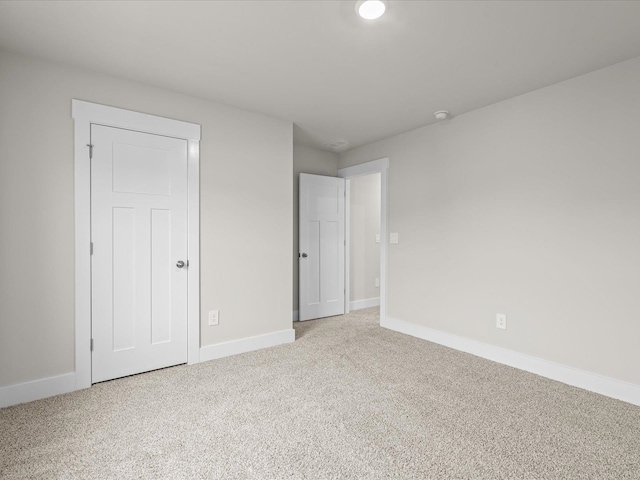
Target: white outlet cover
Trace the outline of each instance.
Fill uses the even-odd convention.
[[[390,244],[398,244],[399,242],[399,234],[397,233],[390,233]]]
[[[375,281],[375,287],[379,287],[380,286],[380,282],[379,278],[376,278]]]
[[[507,325],[507,315],[498,313],[496,316],[496,327],[500,329],[505,329],[506,331]]]
[[[210,312],[209,310],[208,325],[210,326],[214,326],[219,324],[219,310],[211,310]]]
[[[380,234],[375,234],[375,243],[380,243]]]

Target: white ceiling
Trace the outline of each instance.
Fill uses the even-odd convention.
[[[119,2],[0,2],[0,48],[95,70],[283,118],[295,122],[295,143],[327,149],[326,144],[345,140],[353,147],[434,122],[433,111],[446,108],[456,115],[640,55],[640,2],[473,2],[391,1],[387,15],[376,21],[364,21],[355,15],[355,0],[161,2],[139,1]]]

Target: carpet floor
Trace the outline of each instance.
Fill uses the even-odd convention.
[[[0,479],[131,479],[282,479],[385,478],[422,479],[640,479],[640,408],[379,327],[377,309],[366,309],[343,316],[295,324],[296,343],[190,366],[180,366],[97,384],[92,388],[0,410]]]

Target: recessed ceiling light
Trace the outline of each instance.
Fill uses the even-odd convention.
[[[359,15],[363,18],[369,20],[376,19],[380,17],[385,13],[387,6],[385,1],[381,0],[359,0],[356,4],[356,10]]]

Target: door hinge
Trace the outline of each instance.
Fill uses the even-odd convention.
[[[93,255],[94,251],[94,246],[93,242],[90,242],[90,255]]]
[[[93,153],[93,145],[91,144],[87,144],[87,145],[89,148],[89,155],[90,159],[92,159]]]
[[[94,341],[92,337],[90,340],[90,351],[93,351],[94,349]]]

